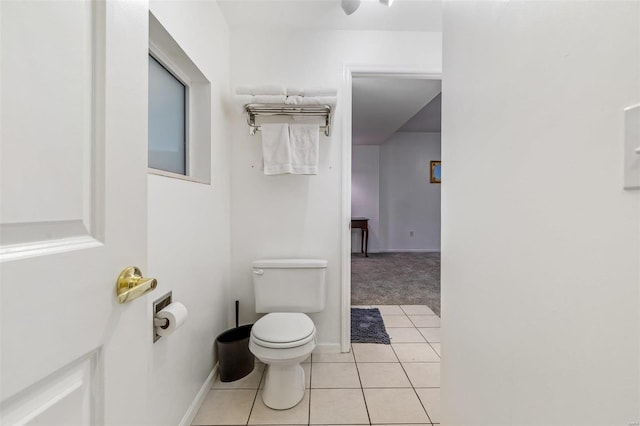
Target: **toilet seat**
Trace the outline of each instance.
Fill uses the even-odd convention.
[[[306,315],[302,313],[269,313],[257,321],[253,326],[251,332],[251,340],[257,345],[267,348],[280,349],[293,348],[305,345],[315,339],[315,327],[311,319]]]

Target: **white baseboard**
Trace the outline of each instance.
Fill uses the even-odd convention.
[[[212,386],[218,367],[218,363],[216,363],[205,381],[192,402],[187,411],[181,420],[178,426],[190,426],[198,412]]]
[[[391,253],[396,252],[400,253],[409,252],[425,252],[432,253],[430,252],[438,253],[442,250],[438,249],[383,249],[385,250],[380,249],[382,250],[368,251],[369,254],[384,253]],[[356,252],[351,252],[352,256],[354,254],[362,254],[362,253],[358,251]]]
[[[319,343],[314,350],[313,353],[336,353],[336,354],[341,352],[341,347],[339,343]]]
[[[395,252],[425,252],[432,253],[430,252],[438,253],[442,250],[438,249],[389,249],[387,250],[380,250],[380,252],[388,253]]]

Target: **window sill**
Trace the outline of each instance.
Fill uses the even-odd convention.
[[[153,168],[148,168],[148,173],[154,175],[177,179],[206,185],[210,185],[210,181],[208,181],[191,176],[187,176],[175,173]]]

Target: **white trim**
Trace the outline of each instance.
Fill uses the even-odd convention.
[[[192,81],[186,73],[173,61],[170,58],[163,50],[150,40],[149,41],[149,54],[167,70],[171,74],[178,80],[187,88],[192,84]]]
[[[341,282],[341,352],[350,352],[351,342],[351,271],[351,168],[352,142],[352,68],[345,66],[343,73],[342,108],[343,119],[342,162],[342,192],[341,249],[342,253]]]
[[[152,168],[148,168],[148,174],[155,175],[172,178],[191,182],[208,185],[211,185],[211,183],[204,180],[196,178],[192,176],[186,175],[182,175],[177,173],[169,172],[164,170]]]
[[[216,363],[205,381],[186,412],[180,422],[178,426],[190,426],[198,412],[206,397],[209,391],[212,387],[213,382],[217,372],[218,367],[218,363]]]
[[[0,263],[7,261],[18,260],[39,256],[50,255],[72,251],[81,250],[85,250],[104,246],[103,243],[90,236],[82,236],[80,237],[73,237],[60,239],[49,241],[44,241],[6,246],[0,247]]]
[[[343,71],[342,104],[343,135],[342,146],[342,179],[341,258],[342,267],[341,280],[341,352],[348,352],[350,348],[350,319],[351,297],[351,231],[350,227],[351,211],[351,173],[352,127],[352,80],[354,75],[361,77],[374,77],[379,76],[409,79],[442,79],[442,73],[418,69],[365,65],[345,65]]]

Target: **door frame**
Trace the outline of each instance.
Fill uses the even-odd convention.
[[[351,303],[351,229],[350,225],[351,215],[352,129],[352,83],[354,77],[382,77],[406,79],[423,79],[442,80],[442,72],[425,69],[421,69],[368,65],[370,66],[345,65],[343,69],[342,96],[342,143],[343,147],[342,156],[342,192],[341,235],[341,352],[349,352],[351,345],[350,339],[351,329],[351,317],[350,313]]]

